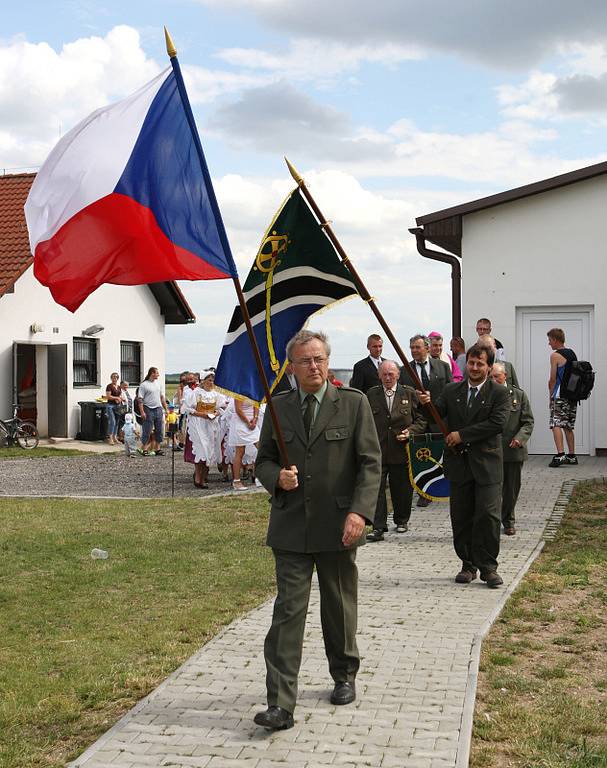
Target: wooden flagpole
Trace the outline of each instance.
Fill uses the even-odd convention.
[[[285,156],[285,161],[292,176],[317,218],[321,226],[335,248],[340,258],[351,274],[361,298],[368,304],[402,362],[405,369],[415,384],[418,390],[424,391],[423,385],[416,372],[407,359],[405,354],[377,306],[374,299],[370,294],[348,256],[341,245],[328,222],[325,218],[308,189],[303,178]],[[449,432],[434,404],[430,402],[425,406],[445,437]]]
[[[268,409],[276,435],[283,466],[287,469],[291,466],[285,441],[274,406],[270,389],[263,365],[261,355],[253,329],[244,294],[237,274],[234,267],[235,273],[232,277],[249,339],[254,355],[257,368],[263,387]],[[208,170],[202,147],[183,80],[177,56],[177,50],[165,25],[164,29],[167,53],[170,58],[186,116],[202,169],[208,174]],[[229,245],[217,203],[212,188],[209,195],[209,200],[217,221],[219,234],[226,251],[230,253]]]

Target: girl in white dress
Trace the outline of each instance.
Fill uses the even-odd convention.
[[[230,423],[227,444],[234,450],[233,467],[233,489],[238,490],[246,490],[246,486],[242,483],[241,474],[243,459],[247,446],[257,446],[260,432],[260,426],[258,422],[259,409],[250,399],[240,400],[234,399],[234,411]]]
[[[221,393],[214,389],[214,371],[203,371],[201,375],[201,382],[195,389],[184,389],[181,407],[181,411],[187,415],[187,438],[184,453],[184,460],[195,465],[194,486],[201,488],[208,488],[207,480],[210,466],[221,461],[221,442],[219,426],[219,417],[227,405],[227,398]]]

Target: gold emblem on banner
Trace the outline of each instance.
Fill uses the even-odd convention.
[[[290,241],[287,234],[278,234],[274,230],[262,243],[257,255],[255,265],[258,270],[266,275],[266,311],[265,315],[266,335],[271,367],[274,373],[278,373],[282,365],[276,356],[273,344],[271,322],[271,293],[274,271],[280,264],[280,255],[286,253]]]

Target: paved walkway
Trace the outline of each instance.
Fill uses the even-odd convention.
[[[87,768],[146,768],[161,766],[180,768],[319,768],[328,766],[390,768],[464,768],[468,758],[480,639],[541,547],[544,529],[555,508],[562,507],[564,481],[607,476],[607,458],[584,458],[578,468],[548,469],[546,457],[532,457],[526,467],[518,510],[517,535],[503,540],[499,566],[507,587],[492,591],[479,581],[465,586],[452,582],[459,565],[453,552],[446,504],[434,504],[425,509],[414,509],[411,532],[402,535],[390,534],[384,542],[363,547],[359,552],[360,590],[359,646],[363,659],[357,683],[358,700],[351,706],[335,707],[328,702],[331,685],[320,634],[318,596],[314,589],[308,621],[295,728],[271,734],[253,724],[253,714],[265,705],[263,639],[270,623],[271,601],[232,624],[199,651],[71,765]]]

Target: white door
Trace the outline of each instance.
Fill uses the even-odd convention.
[[[529,452],[535,454],[553,454],[555,449],[551,432],[548,426],[548,389],[550,349],[548,345],[547,331],[555,327],[563,329],[566,339],[565,346],[574,350],[580,360],[592,360],[593,307],[561,307],[517,307],[516,314],[517,351],[516,366],[519,382],[529,397],[535,419],[535,428],[529,443]],[[594,455],[594,436],[591,429],[592,398],[579,405],[575,429],[576,453]]]

